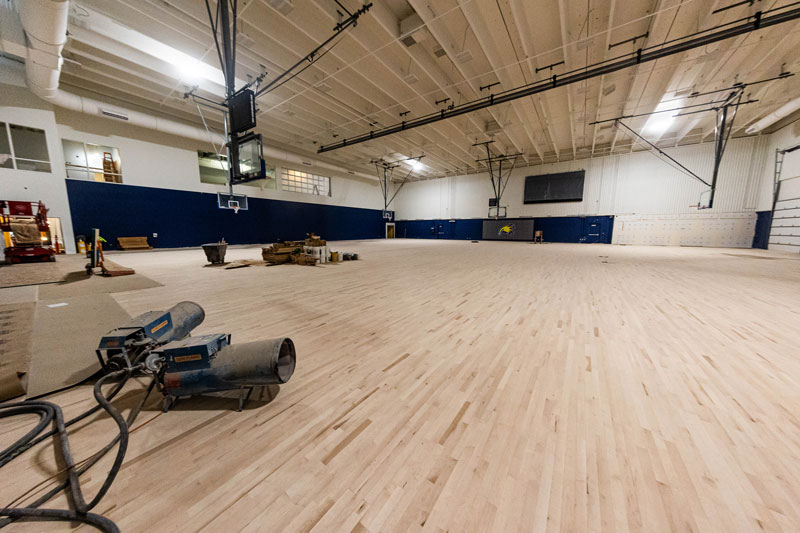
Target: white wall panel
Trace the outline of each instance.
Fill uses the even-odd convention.
[[[60,244],[65,245],[68,253],[75,253],[75,248],[70,211],[65,182],[66,174],[59,135],[53,112],[40,102],[36,102],[34,97],[27,95],[27,90],[7,85],[0,85],[0,122],[15,124],[41,129],[45,131],[47,147],[52,172],[39,172],[0,167],[0,200],[31,201],[42,201],[49,210],[48,216],[60,219],[65,242]],[[10,105],[13,100],[19,107]],[[0,134],[6,135],[5,129]]]
[[[703,213],[699,214],[654,215],[619,215],[615,217],[612,244],[682,246],[729,247],[745,248],[751,246],[755,227],[756,213]]]
[[[800,150],[784,155],[780,178],[781,183],[770,230],[768,245],[770,250],[800,253]],[[784,150],[800,145],[800,121],[797,121],[766,137],[765,159],[762,169],[762,177],[758,200],[759,210],[772,210],[775,187],[775,172],[776,150]]]
[[[515,169],[501,202],[508,207],[508,217],[636,214],[669,214],[698,213],[696,206],[707,187],[650,152],[628,154]],[[487,173],[408,183],[396,198],[397,219],[468,218],[487,217],[489,197],[493,194]],[[721,168],[714,208],[708,212],[719,213],[755,211],[765,157],[766,140],[759,138],[730,140]],[[550,203],[526,205],[522,202],[525,176],[529,175],[580,170],[586,170],[583,201],[579,202]],[[713,164],[713,143],[668,149],[669,154],[710,183]],[[448,194],[442,195],[442,187],[448,187]]]

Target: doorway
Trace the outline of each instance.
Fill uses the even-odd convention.
[[[386,223],[385,226],[385,238],[390,239],[394,239],[395,237],[395,223]]]

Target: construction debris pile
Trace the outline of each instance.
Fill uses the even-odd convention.
[[[310,233],[304,241],[282,241],[262,249],[262,259],[269,264],[285,264],[289,263],[314,266],[318,263],[339,262],[340,253],[336,252],[330,252],[326,241],[314,233]],[[349,259],[354,260],[358,258],[357,254],[343,254]]]

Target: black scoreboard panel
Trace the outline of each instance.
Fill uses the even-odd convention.
[[[585,169],[576,171],[530,176],[526,176],[524,192],[524,204],[551,202],[561,202],[582,201],[585,177]]]

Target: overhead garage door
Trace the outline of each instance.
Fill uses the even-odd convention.
[[[773,250],[800,253],[800,175],[790,178],[782,179],[779,183],[778,193],[770,231],[768,249]]]

